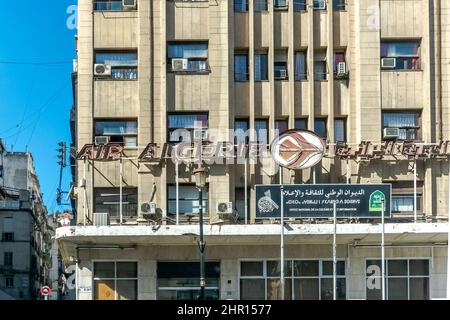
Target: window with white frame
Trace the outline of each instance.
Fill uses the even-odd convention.
[[[285,272],[285,299],[302,300],[333,300],[333,265],[332,261],[326,260],[286,260],[284,268]],[[265,260],[261,261],[241,261],[240,268],[240,300],[276,300],[280,299],[280,261]],[[344,260],[339,260],[337,264],[337,299],[346,299],[346,265]]]
[[[133,120],[96,120],[94,125],[95,127],[95,136],[98,137],[98,136],[107,137],[109,142],[118,143],[122,145],[127,148],[137,147],[137,138],[138,134],[137,121]]]
[[[204,42],[174,42],[168,44],[168,63],[169,69],[173,72],[188,72],[192,73],[203,72],[209,72],[208,59],[208,43]]]
[[[182,184],[178,186],[178,206],[179,214],[185,215],[186,214],[199,214],[200,205],[199,191],[195,185],[191,184]],[[176,193],[176,185],[168,185],[168,199],[167,197],[168,205],[168,209],[167,213],[170,215],[176,215],[176,206],[177,202]],[[202,205],[203,213],[206,214],[208,213],[208,202],[209,196],[208,189],[208,185],[206,185],[202,192]]]
[[[95,64],[103,64],[111,66],[111,74],[110,78],[114,80],[136,80],[138,71],[138,62],[137,51],[97,51],[95,54]],[[102,75],[102,79],[104,78]]]
[[[197,262],[158,262],[157,267],[157,296],[158,300],[198,300],[200,292],[199,282],[198,279],[200,272],[200,264]],[[205,262],[205,300],[218,300],[220,296],[220,262]]]
[[[138,262],[122,261],[100,261],[98,262],[94,262],[93,274],[94,292],[94,300],[137,300],[138,268]]]
[[[386,297],[390,300],[426,300],[430,299],[430,282],[429,259],[413,259],[388,259],[386,262]],[[379,300],[382,298],[381,273],[381,260],[369,259],[366,262],[366,298],[369,300]]]

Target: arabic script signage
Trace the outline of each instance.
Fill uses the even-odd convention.
[[[391,197],[391,184],[304,184],[300,185],[283,185],[284,205],[284,216],[287,218],[333,218],[333,203],[336,202],[337,214],[337,218],[381,218],[382,204],[383,200],[385,204],[385,217],[390,217],[391,213],[390,205]],[[281,185],[256,185],[256,219],[263,219],[274,218],[276,219],[281,217]]]

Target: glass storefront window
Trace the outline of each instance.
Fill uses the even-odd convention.
[[[108,261],[106,262],[94,262],[93,274],[94,286],[94,300],[137,300],[137,262],[122,262]]]

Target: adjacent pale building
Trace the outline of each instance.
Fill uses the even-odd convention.
[[[386,220],[386,291],[388,299],[432,299],[446,297],[447,257],[447,227],[449,207],[449,169],[447,148],[437,158],[425,149],[409,155],[404,144],[446,146],[450,136],[450,2],[439,0],[317,0],[103,1],[79,0],[76,68],[73,75],[75,99],[71,117],[74,149],[88,156],[75,159],[74,190],[77,225],[57,229],[57,238],[65,264],[76,264],[77,299],[195,299],[199,290],[198,236],[200,195],[195,185],[192,164],[175,164],[161,155],[165,143],[179,142],[178,129],[187,129],[189,138],[213,141],[236,141],[270,143],[276,136],[275,130],[310,129],[323,137],[328,147],[327,156],[315,168],[302,171],[284,170],[280,176],[269,163],[210,164],[202,204],[205,214],[206,260],[206,296],[210,299],[280,299],[280,225],[277,221],[256,219],[255,185],[320,183],[345,184],[387,183],[392,185],[392,218]],[[292,219],[287,222],[285,234],[285,299],[331,299],[333,290],[332,246],[333,224],[328,219]],[[337,299],[381,299],[379,282],[381,226],[378,219],[342,219],[337,226]],[[374,156],[373,150],[350,158],[335,143],[344,142],[355,151],[363,140],[379,146],[388,141],[400,142],[400,156]],[[216,135],[234,129],[255,129],[259,132],[243,140],[239,137]],[[96,151],[107,143],[124,147],[120,155]],[[150,150],[154,153],[150,160],[139,156]]]

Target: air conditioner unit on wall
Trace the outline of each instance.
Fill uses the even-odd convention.
[[[123,8],[128,9],[136,9],[137,7],[137,0],[122,0],[122,4]]]
[[[384,69],[394,69],[396,65],[396,58],[382,58],[381,61],[381,68]]]
[[[233,212],[233,203],[231,202],[217,202],[216,207],[216,212],[220,215],[225,215],[232,214]]]
[[[195,129],[194,132],[193,137],[194,141],[206,141],[208,138],[208,130],[200,129]]]
[[[96,145],[104,145],[109,143],[110,139],[110,137],[108,136],[96,136],[94,139],[95,146]]]
[[[184,71],[188,70],[188,59],[180,59],[176,58],[178,59],[172,59],[172,71]]]
[[[142,202],[140,205],[140,210],[143,215],[149,215],[156,214],[156,203],[152,202]]]
[[[395,139],[399,137],[399,128],[384,128],[383,131],[383,139]]]
[[[280,69],[282,70],[278,70],[278,74],[275,77],[275,79],[287,79],[287,70],[285,69]]]
[[[111,65],[105,64],[95,64],[94,67],[94,75],[98,77],[107,77],[111,76],[112,72],[112,70]]]

